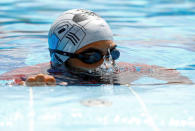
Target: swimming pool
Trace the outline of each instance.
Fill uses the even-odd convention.
[[[180,73],[195,82],[195,21],[195,0],[132,0],[113,1],[95,0],[71,0],[65,1],[43,0],[1,0],[0,5],[0,74],[19,67],[37,64],[49,61],[49,55],[47,43],[47,34],[51,24],[61,12],[74,8],[84,8],[92,10],[96,12],[108,22],[114,34],[115,41],[119,46],[121,53],[119,61],[131,63],[140,63],[160,66],[177,69]],[[32,131],[43,130],[77,130],[81,131],[118,130],[171,130],[194,130],[195,126],[195,101],[195,88],[194,84],[190,85],[177,84],[169,85],[164,85],[162,81],[145,77],[133,82],[132,86],[116,86],[111,85],[93,86],[86,86],[48,87],[40,88],[36,87],[32,88],[20,86],[13,86],[5,85],[5,81],[0,82],[0,131],[20,130],[24,131],[28,130]],[[89,101],[95,101],[96,105],[88,106]]]

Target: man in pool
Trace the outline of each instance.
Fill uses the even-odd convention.
[[[80,9],[75,9],[64,12],[61,16],[60,15],[57,19],[53,24],[50,29],[48,37],[49,48],[51,60],[50,63],[39,64],[34,66],[27,67],[21,68],[15,70],[4,74],[0,76],[0,80],[5,80],[14,79],[16,84],[25,84],[29,86],[50,85],[66,85],[66,84],[70,85],[75,84],[79,85],[88,84],[130,84],[134,81],[144,76],[166,81],[166,83],[183,83],[187,84],[192,83],[188,78],[181,75],[174,69],[166,69],[158,66],[139,64],[132,64],[120,62],[115,65],[115,60],[119,59],[120,53],[116,45],[113,41],[112,31],[110,29],[107,23],[99,16],[93,12],[88,10]]]

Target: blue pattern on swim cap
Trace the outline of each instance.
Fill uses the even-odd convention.
[[[56,49],[57,47],[57,45],[59,41],[58,37],[54,34],[52,34],[52,35],[48,37],[49,48],[52,49]],[[51,60],[52,62],[56,61],[55,58],[55,53],[53,53],[51,54],[50,52]]]
[[[54,62],[54,58],[55,56],[54,55],[56,54],[52,53],[51,56],[51,61]]]
[[[57,47],[57,45],[59,41],[58,37],[54,34],[53,33],[50,37],[49,35],[48,41],[50,50],[51,49],[56,49]]]

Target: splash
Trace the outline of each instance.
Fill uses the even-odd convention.
[[[109,80],[112,79],[113,74],[117,73],[119,71],[119,67],[112,58],[110,51],[110,49],[108,49],[108,55],[104,56],[103,58],[104,60],[102,64],[98,67],[96,69],[92,69],[84,71],[80,71],[79,74],[87,75],[92,76],[97,76],[102,78],[100,79],[102,79],[106,80],[105,79]],[[77,73],[78,75],[78,72]]]
[[[108,49],[109,56],[108,54],[108,56],[104,56],[103,58],[104,60],[103,64],[99,66],[99,67],[95,69],[95,71],[100,73],[102,75],[112,75],[112,74],[117,72],[119,69],[119,67],[112,58],[110,51],[110,49]]]

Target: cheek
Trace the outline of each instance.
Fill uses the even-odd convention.
[[[77,68],[93,69],[96,68],[102,64],[104,60],[102,58],[99,62],[92,64],[87,64],[83,62],[80,60],[72,58],[72,59],[69,60],[70,65]]]

